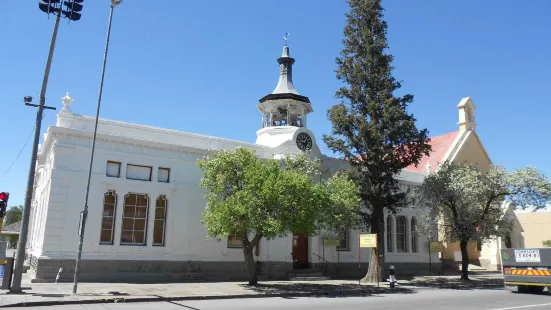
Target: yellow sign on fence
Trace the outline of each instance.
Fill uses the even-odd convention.
[[[438,241],[430,241],[429,246],[430,244],[430,252],[433,253],[442,252],[443,250],[442,243]]]
[[[361,234],[360,237],[360,247],[363,248],[373,248],[377,247],[377,234]]]
[[[333,239],[324,239],[324,246],[338,246],[339,242],[339,240]]]

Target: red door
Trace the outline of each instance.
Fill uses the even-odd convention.
[[[300,233],[293,233],[293,246],[292,250],[293,264],[293,268],[298,269],[304,269],[309,267],[308,256],[308,236],[304,234]]]

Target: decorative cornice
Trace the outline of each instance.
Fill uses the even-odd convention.
[[[148,156],[160,156],[170,154],[180,155],[182,154],[196,156],[204,156],[214,151],[218,151],[223,149],[213,149],[211,148],[205,149],[194,147],[177,145],[158,142],[108,134],[98,133],[96,137],[96,141],[98,148],[119,152],[140,154]],[[43,161],[46,155],[52,150],[54,145],[75,147],[82,146],[88,147],[93,137],[93,133],[89,131],[69,128],[55,127],[49,127],[47,139],[44,143],[43,151],[39,155],[39,159]],[[266,147],[254,144],[249,148],[259,151],[264,151]],[[236,147],[243,145],[233,145]],[[266,154],[258,154],[262,156]]]

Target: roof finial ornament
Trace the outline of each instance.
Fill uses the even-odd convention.
[[[287,42],[288,40],[289,33],[286,32],[283,38],[284,38],[285,42],[285,46],[288,46]]]
[[[67,92],[65,96],[61,98],[62,100],[63,106],[62,111],[66,111],[71,112],[71,110],[70,108],[74,99],[70,97],[69,92]]]

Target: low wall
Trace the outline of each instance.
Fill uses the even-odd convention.
[[[84,282],[138,283],[200,282],[247,281],[248,279],[245,262],[239,262],[175,261],[143,261],[121,260],[82,260],[80,264],[79,281]],[[75,260],[64,259],[60,260],[31,258],[31,266],[32,282],[54,282],[60,268],[63,268],[58,282],[72,282],[74,275]],[[288,273],[292,268],[292,263],[280,262],[257,262],[257,268],[259,280],[267,279],[280,280],[286,280]]]

